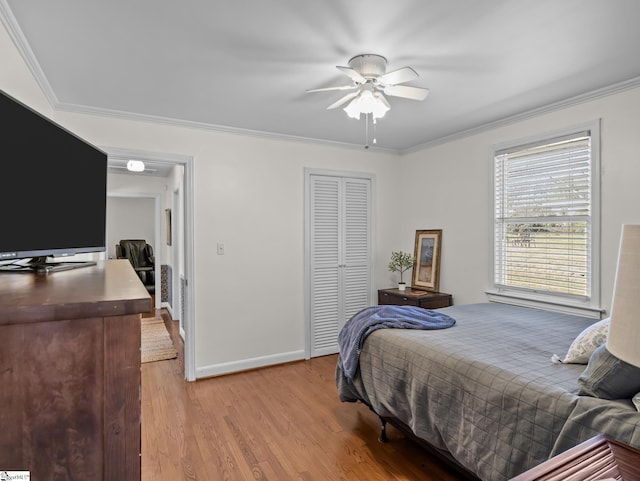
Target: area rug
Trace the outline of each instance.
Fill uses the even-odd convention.
[[[141,322],[141,362],[143,363],[171,359],[177,358],[177,354],[163,320],[159,318],[143,318]]]

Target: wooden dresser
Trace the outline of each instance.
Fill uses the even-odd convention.
[[[24,273],[0,273],[0,407],[0,470],[30,471],[31,478],[39,481],[52,480],[132,481],[140,478],[140,313],[151,310],[151,298],[127,260],[101,261],[95,266],[46,274]]]

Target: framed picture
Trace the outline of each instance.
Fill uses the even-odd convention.
[[[416,230],[414,255],[415,263],[413,270],[412,288],[438,292],[439,288],[439,275],[442,229],[436,230]]]
[[[171,246],[172,244],[172,221],[171,208],[166,208],[165,211],[166,234],[166,245]]]

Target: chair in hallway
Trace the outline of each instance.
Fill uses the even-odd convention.
[[[142,239],[123,239],[115,246],[116,258],[121,259],[128,259],[149,293],[154,295],[155,291],[155,260],[152,246]]]

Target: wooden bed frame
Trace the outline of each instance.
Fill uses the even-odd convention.
[[[461,477],[460,479],[467,481],[481,481],[478,477],[455,460],[448,451],[437,448],[425,440],[415,435],[407,425],[396,418],[381,416],[368,404],[361,400],[358,402],[366,406],[379,418],[381,425],[381,430],[377,440],[381,443],[388,443],[389,440],[386,429],[389,423],[410,439],[420,446],[430,454],[438,458],[458,473]]]

